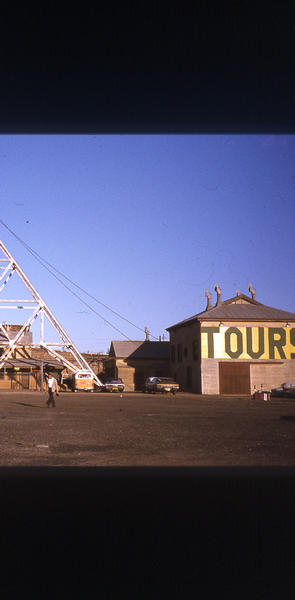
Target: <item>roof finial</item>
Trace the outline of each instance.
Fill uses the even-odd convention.
[[[145,341],[149,341],[149,333],[150,333],[147,327],[145,325],[144,329],[145,335],[146,336]]]
[[[205,295],[207,298],[207,305],[205,310],[207,311],[208,310],[212,308],[212,303],[211,301],[212,297],[211,293],[207,290],[209,289],[205,289]]]
[[[221,290],[218,284],[216,283],[214,288],[217,294],[217,297],[216,306],[218,306],[222,304],[221,295]]]
[[[251,283],[249,285],[249,290],[251,294],[253,300],[256,300],[256,289],[254,288],[253,287]]]
[[[241,295],[241,292],[238,288],[236,291],[236,295],[239,296]]]

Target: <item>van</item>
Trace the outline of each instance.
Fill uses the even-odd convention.
[[[94,390],[94,382],[92,374],[88,371],[84,370],[78,370],[73,376],[73,383],[72,388],[74,392],[83,391],[88,391],[93,392]]]

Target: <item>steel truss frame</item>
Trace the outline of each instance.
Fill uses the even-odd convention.
[[[3,282],[0,286],[0,294],[5,287],[14,273],[17,273],[34,300],[0,299],[0,309],[30,309],[32,312],[13,339],[9,339],[6,331],[1,321],[0,326],[0,330],[2,334],[7,340],[3,344],[6,348],[0,359],[0,369],[5,365],[16,347],[23,345],[18,343],[21,339],[23,334],[30,325],[40,316],[40,340],[39,344],[26,344],[26,347],[39,347],[44,349],[70,371],[74,373],[81,369],[88,371],[91,375],[98,386],[101,387],[102,383],[87,362],[49,308],[23,271],[20,266],[10,253],[2,241],[0,239],[0,249],[5,257],[0,259],[0,283]],[[58,334],[62,342],[60,343],[54,343],[46,342],[44,338],[44,318],[47,318]],[[79,367],[74,364],[57,353],[55,349],[60,346],[66,347],[78,363]]]

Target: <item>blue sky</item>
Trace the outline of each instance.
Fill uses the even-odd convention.
[[[81,351],[106,352],[112,339],[144,339],[144,326],[157,338],[164,333],[166,328],[203,310],[206,304],[204,290],[209,289],[215,302],[214,284],[219,283],[223,300],[232,297],[238,289],[247,294],[250,281],[257,290],[257,301],[295,313],[294,257],[295,177],[295,135],[173,135],[0,135],[0,193],[1,219],[22,240],[40,255],[97,299],[138,326],[139,330],[73,288],[101,317],[91,311],[57,281],[4,226],[0,225],[0,238],[19,263],[57,318]]]

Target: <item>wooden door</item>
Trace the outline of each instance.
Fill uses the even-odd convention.
[[[139,372],[135,370],[134,377],[134,384],[135,390],[142,390],[144,386],[145,379],[145,375],[143,372]]]
[[[20,383],[21,385],[21,389],[29,389],[29,385],[30,375],[28,374],[21,374],[21,379]]]
[[[246,363],[227,361],[229,362],[219,362],[219,394],[251,394],[250,385],[250,363]]]
[[[11,376],[11,389],[15,391],[20,391],[25,389],[29,389],[29,377],[30,377],[29,373],[20,373],[16,372],[18,373],[13,373]]]
[[[17,374],[14,372],[12,372],[10,376],[11,376],[11,388],[13,391],[17,391],[19,388],[19,383],[17,378]]]

